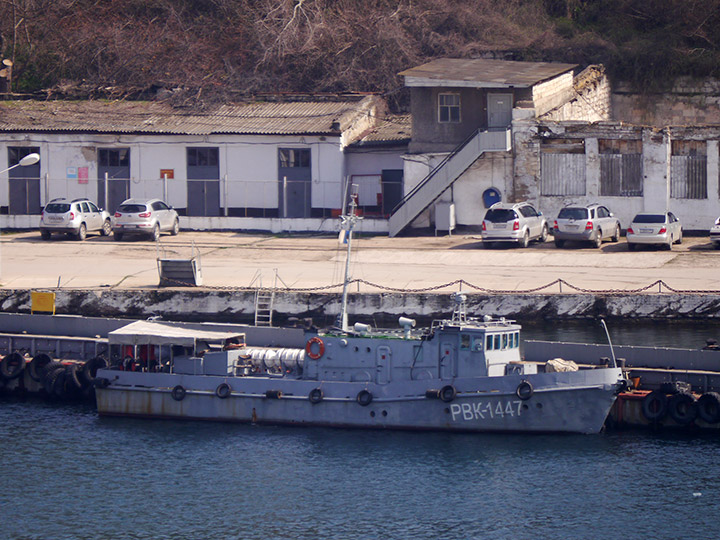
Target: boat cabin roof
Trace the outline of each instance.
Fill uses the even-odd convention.
[[[216,342],[220,343],[233,339],[238,339],[240,343],[244,342],[244,333],[231,326],[225,327],[218,325],[200,323],[196,324],[148,321],[137,321],[110,332],[108,336],[110,345],[116,344],[123,345],[179,345],[187,347],[193,347],[197,341],[204,341],[210,343]]]

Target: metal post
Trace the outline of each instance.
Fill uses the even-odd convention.
[[[223,177],[223,195],[224,209],[224,213],[225,217],[228,217],[228,178],[226,173]]]
[[[108,174],[109,173],[105,172],[104,177],[104,207],[109,213],[110,211],[108,204],[109,199],[108,192]]]
[[[163,173],[163,201],[164,201],[169,204],[168,202],[167,185],[167,179],[168,181],[167,173]]]
[[[282,216],[283,218],[287,217],[287,178],[285,175],[283,178],[283,214]]]

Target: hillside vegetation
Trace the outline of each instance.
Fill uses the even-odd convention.
[[[203,100],[232,99],[262,92],[315,92],[380,91],[397,100],[402,83],[397,72],[436,57],[493,57],[518,60],[605,64],[611,77],[631,82],[639,91],[660,88],[677,75],[720,76],[720,0],[211,0],[0,0],[0,54],[14,62],[12,91],[27,94],[49,89],[57,96],[137,97],[159,88],[175,90],[172,95]]]

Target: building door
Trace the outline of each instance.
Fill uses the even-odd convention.
[[[403,169],[397,170],[382,170],[381,183],[382,181],[382,215],[389,216],[397,204],[401,201],[403,190]]]
[[[41,209],[40,200],[40,163],[28,166],[19,166],[8,171],[9,179],[9,200],[8,213],[12,215],[25,215],[40,214]],[[18,164],[22,158],[31,153],[39,153],[39,147],[8,147],[8,166],[11,167]]]
[[[215,147],[192,147],[187,149],[187,216],[220,216],[219,148]]]
[[[511,124],[512,120],[512,101],[513,95],[509,94],[489,93],[487,98],[488,100],[488,129],[491,130],[507,129]]]
[[[98,148],[98,205],[113,214],[121,203],[130,197],[130,148]]]
[[[281,148],[278,150],[279,160],[278,170],[279,174],[279,217],[296,218],[306,218],[311,216],[311,156],[310,149]]]

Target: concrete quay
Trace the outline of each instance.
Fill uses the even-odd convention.
[[[431,318],[450,311],[449,293],[461,289],[469,294],[469,306],[472,313],[525,318],[595,317],[704,318],[720,317],[720,255],[706,237],[688,237],[671,251],[648,249],[630,253],[625,242],[606,243],[599,249],[580,245],[558,250],[551,241],[526,248],[483,249],[479,234],[469,233],[449,236],[365,237],[355,238],[351,260],[352,294],[349,308],[351,314],[382,318],[408,314]],[[177,237],[163,236],[159,244],[140,239],[117,243],[112,237],[91,236],[84,242],[61,238],[43,241],[35,230],[0,236],[0,310],[29,312],[31,290],[54,290],[57,294],[57,312],[96,316],[145,316],[155,314],[181,319],[249,322],[254,312],[254,291],[257,286],[272,287],[276,270],[280,290],[274,306],[280,320],[292,316],[332,317],[339,307],[338,297],[344,273],[346,247],[329,235],[279,235],[220,232],[183,232]],[[193,251],[200,254],[204,284],[202,288],[159,288],[157,257],[189,258]]]

